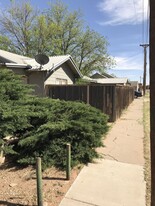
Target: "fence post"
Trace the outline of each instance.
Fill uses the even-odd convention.
[[[71,164],[71,145],[69,144],[66,145],[67,152],[66,165],[66,179],[69,180],[70,180],[70,176]]]
[[[88,105],[90,101],[89,100],[90,96],[89,98],[89,93],[90,87],[91,86],[87,85],[87,103]]]
[[[113,86],[113,91],[112,104],[112,120],[113,122],[116,121],[117,117],[116,113],[117,115],[116,108],[117,110],[116,106],[116,102],[117,100],[115,99],[119,97],[116,97],[116,86]]]
[[[43,206],[43,202],[42,191],[42,175],[41,162],[41,158],[39,157],[37,157],[37,161],[36,165],[37,165],[36,169],[37,181],[37,200],[38,206]]]
[[[2,144],[0,152],[0,157],[3,158],[4,156],[3,157],[4,153],[3,148],[4,148],[4,144]]]

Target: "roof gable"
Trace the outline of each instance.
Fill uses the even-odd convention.
[[[79,77],[82,77],[82,75],[80,71],[76,65],[73,59],[70,55],[61,55],[59,56],[55,56],[49,57],[49,62],[46,64],[42,66],[41,71],[47,71],[52,72],[61,66],[62,64],[67,63],[70,67],[74,74]],[[40,64],[39,64],[34,60],[36,59],[29,59],[31,60],[26,60],[26,62],[27,64],[32,66],[33,67],[29,70],[33,71],[31,70],[36,70],[40,69]]]
[[[94,79],[101,78],[113,78],[115,77],[105,72],[101,74],[97,72],[90,77]]]
[[[2,50],[0,50],[0,63],[3,64],[4,64],[9,67],[20,68],[21,66],[24,68],[28,68],[29,66],[29,70],[33,71],[37,70],[44,71],[49,71],[49,72],[53,71],[62,65],[62,64],[67,63],[73,72],[76,77],[82,77],[82,75],[80,71],[76,65],[73,59],[70,55],[65,55],[55,56],[49,57],[49,62],[40,68],[40,65],[34,59],[20,55],[9,52]]]

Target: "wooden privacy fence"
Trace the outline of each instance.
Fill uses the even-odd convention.
[[[50,98],[63,100],[70,101],[81,101],[86,103],[101,110],[101,111],[109,116],[109,120],[110,122],[114,122],[117,118],[119,118],[123,110],[128,107],[129,104],[133,101],[134,97],[134,90],[133,88],[129,86],[97,85],[49,85],[46,89],[46,93]]]

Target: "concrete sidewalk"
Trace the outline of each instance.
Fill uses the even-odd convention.
[[[103,148],[99,148],[98,151],[104,155],[104,159],[95,161],[97,163],[87,165],[83,168],[71,187],[64,198],[61,202],[59,206],[126,206],[145,206],[145,191],[146,185],[144,179],[144,173],[143,168],[144,164],[143,149],[143,137],[144,137],[142,120],[143,114],[143,99],[139,98],[134,100],[134,101],[124,113],[119,120],[116,121],[104,141],[105,147]]]

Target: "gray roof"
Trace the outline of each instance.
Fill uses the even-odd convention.
[[[104,72],[105,73],[101,74],[97,72],[90,77],[94,79],[101,78],[113,78],[115,77],[109,74]]]
[[[83,79],[89,81],[87,82],[91,82],[99,84],[115,84],[113,85],[120,84],[124,84],[122,85],[130,84],[129,80],[126,78],[98,78],[94,79],[96,78],[92,78],[85,76],[83,76]]]
[[[97,81],[96,80],[91,78],[87,76],[83,76],[82,79],[86,81],[91,82],[97,83]]]
[[[94,80],[98,81],[97,82],[97,83],[104,84],[128,84],[129,82],[127,78],[99,78]]]
[[[138,81],[130,81],[132,87],[133,86],[137,86],[138,85]]]
[[[24,56],[16,54],[2,50],[0,50],[0,63],[10,63],[21,64],[25,64],[25,60],[31,59],[31,58]]]
[[[78,76],[82,77],[82,75],[80,71],[76,65],[73,59],[70,55],[65,55],[55,56],[49,57],[49,62],[41,67],[41,70],[40,70],[40,66],[34,59],[20,55],[19,55],[9,52],[2,50],[0,50],[0,63],[6,63],[4,64],[8,67],[20,68],[27,68],[29,65],[29,70],[33,71],[38,70],[43,71],[52,71],[59,67],[60,66],[64,63],[68,63],[74,74],[75,74]]]

